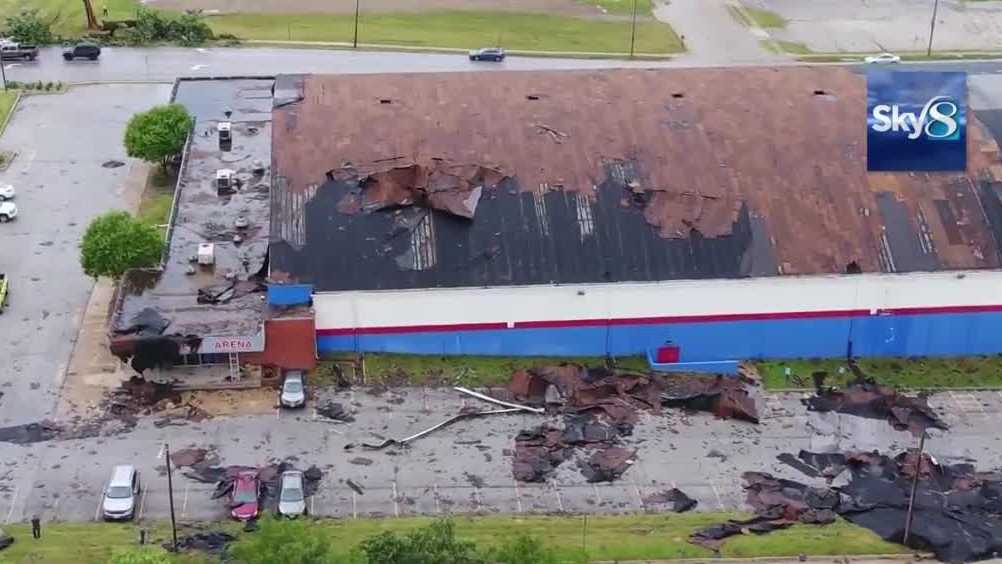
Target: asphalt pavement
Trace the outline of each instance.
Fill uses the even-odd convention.
[[[0,150],[18,153],[8,169],[0,173],[0,182],[15,185],[18,218],[0,226],[0,270],[9,276],[9,304],[0,317],[0,354],[5,366],[0,378],[0,425],[19,424],[38,420],[51,415],[77,335],[81,316],[94,283],[80,268],[78,244],[89,221],[101,213],[124,205],[122,187],[129,168],[122,141],[125,125],[131,115],[168,99],[170,87],[163,85],[79,86],[64,94],[23,96],[0,142]],[[118,161],[122,166],[107,168],[103,164]]]
[[[574,459],[563,463],[548,482],[536,484],[517,483],[512,479],[511,458],[516,433],[547,421],[545,416],[518,414],[462,421],[417,440],[409,447],[366,452],[358,444],[409,435],[456,414],[462,407],[486,405],[449,390],[410,389],[373,394],[362,391],[320,394],[356,410],[354,423],[335,423],[318,418],[312,410],[278,411],[269,416],[230,417],[157,428],[145,417],[133,431],[116,436],[23,445],[0,443],[0,523],[22,521],[37,513],[45,521],[97,521],[103,486],[115,464],[132,463],[141,471],[144,486],[138,516],[142,522],[167,519],[170,508],[161,447],[167,441],[173,450],[189,447],[214,448],[221,465],[261,465],[285,459],[303,469],[315,464],[325,472],[317,495],[308,501],[312,515],[347,518],[451,514],[606,513],[659,512],[665,509],[648,501],[650,495],[676,486],[698,501],[697,511],[745,510],[741,473],[753,469],[809,483],[810,479],[776,460],[777,454],[810,451],[879,449],[893,454],[916,444],[910,433],[894,431],[886,421],[806,412],[799,393],[771,395],[759,405],[764,419],[760,425],[716,418],[709,414],[670,410],[663,414],[643,414],[631,437],[623,439],[624,446],[637,449],[635,461],[619,481],[587,484]],[[947,433],[932,429],[926,448],[942,462],[975,461],[980,470],[1002,466],[1001,439],[991,426],[1002,410],[1002,393],[937,393],[930,402],[952,427]],[[181,521],[219,520],[227,517],[226,502],[209,498],[214,485],[193,481],[182,467],[175,472],[175,508]],[[360,494],[346,484],[349,479],[363,489]]]
[[[335,49],[255,48],[179,48],[169,47],[147,48],[107,47],[98,61],[63,61],[60,48],[44,48],[36,62],[7,62],[4,66],[8,79],[20,81],[107,82],[140,81],[171,82],[180,76],[200,77],[223,76],[259,76],[286,73],[376,73],[532,70],[586,69],[631,67],[654,68],[705,67],[762,63],[756,59],[745,61],[682,56],[672,60],[573,59],[563,58],[511,56],[501,63],[485,62],[471,62],[463,53],[447,54],[437,53],[339,50]],[[958,62],[909,63],[901,67],[911,69],[965,70],[973,74],[990,74],[1002,72],[1002,62],[984,61]],[[767,63],[778,65],[803,63],[775,58]]]

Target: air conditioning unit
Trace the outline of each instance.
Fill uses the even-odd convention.
[[[207,266],[214,264],[214,243],[200,243],[198,249],[197,255],[198,259],[198,264]]]
[[[229,169],[218,169],[216,175],[216,184],[219,191],[225,192],[233,189],[233,179],[234,171]]]

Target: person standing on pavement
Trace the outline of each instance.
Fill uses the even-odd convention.
[[[40,519],[38,515],[33,515],[31,519],[32,530],[32,534],[34,539],[40,539]]]

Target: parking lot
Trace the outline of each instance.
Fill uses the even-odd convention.
[[[0,173],[0,182],[14,185],[19,215],[14,221],[0,226],[0,270],[10,278],[9,305],[0,318],[0,356],[7,366],[0,384],[0,424],[9,425],[37,420],[51,413],[76,336],[80,318],[94,282],[79,267],[78,243],[90,220],[104,211],[123,206],[123,185],[131,167],[106,168],[101,165],[109,161],[128,162],[121,142],[126,121],[135,113],[167,99],[170,90],[167,86],[119,85],[76,87],[63,94],[23,96],[0,142],[0,150],[18,153],[8,169]]]
[[[357,421],[337,424],[317,418],[310,409],[269,416],[222,418],[157,429],[146,419],[132,432],[114,437],[25,445],[0,444],[0,521],[22,521],[37,513],[46,521],[98,520],[102,489],[114,464],[133,463],[141,471],[143,490],[136,517],[145,522],[169,517],[167,482],[159,452],[165,441],[175,450],[191,446],[214,448],[222,465],[259,465],[285,460],[303,469],[315,464],[325,472],[317,495],[307,502],[312,515],[343,518],[478,513],[615,513],[663,511],[645,500],[652,494],[676,486],[700,502],[697,511],[742,510],[745,502],[740,477],[743,471],[759,470],[804,481],[802,474],[778,462],[775,457],[782,452],[872,449],[894,452],[914,446],[915,440],[909,433],[895,431],[885,422],[844,415],[807,413],[800,402],[802,394],[769,395],[759,404],[764,417],[760,425],[717,419],[707,414],[672,411],[664,415],[645,414],[624,445],[637,449],[636,463],[615,483],[588,484],[572,459],[560,466],[553,480],[542,484],[516,483],[511,476],[511,451],[515,434],[546,421],[545,416],[515,414],[462,421],[414,442],[411,447],[371,451],[346,445],[412,434],[452,415],[470,402],[451,390],[408,390],[406,395],[370,395],[364,392],[337,394],[335,400],[355,406]],[[990,425],[1002,411],[1002,392],[936,393],[931,402],[952,427],[948,432],[931,431],[927,449],[942,461],[976,460],[980,469],[1002,466],[1001,440]],[[174,473],[175,509],[180,521],[201,521],[227,518],[225,501],[209,499],[214,486],[188,479],[183,467]],[[349,479],[362,488],[361,495],[346,484]]]

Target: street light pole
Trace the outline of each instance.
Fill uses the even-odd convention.
[[[935,30],[936,18],[938,10],[938,4],[939,0],[934,0],[934,8],[931,21],[930,28],[929,40],[927,50],[927,56],[931,56],[931,52],[933,40],[933,35]]]
[[[173,552],[177,553],[177,533],[175,516],[173,490],[172,483],[172,471],[170,458],[169,445],[165,442],[164,448],[168,481],[168,487],[170,508],[170,512],[172,532],[172,542]]]
[[[359,11],[359,4],[360,0],[356,0],[355,3],[354,29],[353,40],[353,48],[357,48],[358,40],[358,33]]]
[[[7,83],[5,73],[5,66],[1,59],[0,62],[0,78],[2,81],[3,90],[7,92]]]
[[[633,58],[634,54],[635,44],[636,27],[637,19],[637,0],[633,0],[632,24],[631,29],[630,54],[630,58]]]
[[[912,524],[914,504],[918,485],[919,477],[921,470],[922,458],[926,433],[923,427],[919,443],[913,479],[906,518],[905,528],[902,543],[906,546],[909,539]]]

